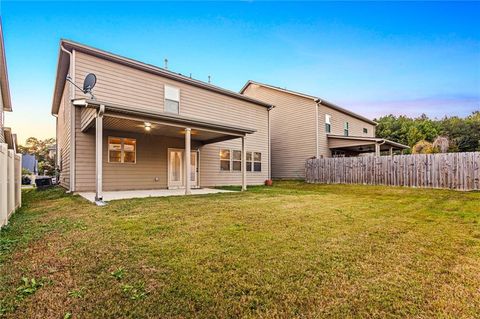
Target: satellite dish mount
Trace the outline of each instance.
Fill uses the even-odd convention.
[[[75,84],[71,77],[67,74],[66,80],[73,84],[74,86],[85,94],[89,94],[91,98],[91,99],[95,99],[95,97],[92,92],[92,90],[96,84],[96,79],[97,81],[96,75],[92,73],[88,73],[90,74],[87,74],[84,80],[83,87],[84,88],[82,88]]]

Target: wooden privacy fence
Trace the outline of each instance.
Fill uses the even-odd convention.
[[[306,161],[306,183],[325,183],[387,185],[432,188],[444,188],[460,190],[480,190],[480,152],[465,152],[461,153],[421,154],[407,155],[353,157],[310,159]]]
[[[9,219],[15,210],[21,206],[21,154],[17,154],[12,150],[7,150],[7,144],[0,143],[0,227],[1,227],[7,224]]]

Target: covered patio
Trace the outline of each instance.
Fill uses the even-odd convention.
[[[380,156],[382,152],[388,152],[389,155],[393,155],[394,151],[402,151],[409,148],[408,146],[392,141],[386,139],[369,137],[346,136],[327,134],[328,142],[328,146],[332,153],[332,156],[343,156],[347,157],[352,156],[358,156],[367,153],[372,153],[376,156]]]
[[[228,125],[222,123],[200,120],[195,118],[161,112],[155,113],[142,111],[132,107],[100,102],[96,100],[74,100],[74,105],[81,108],[81,133],[94,131],[95,137],[95,192],[77,192],[88,200],[101,204],[105,201],[119,199],[155,196],[169,196],[225,192],[217,189],[195,189],[200,188],[199,177],[199,149],[205,145],[233,139],[241,139],[242,172],[241,179],[242,190],[246,190],[246,155],[245,146],[247,134],[252,134],[256,130],[247,128]],[[137,140],[133,139],[104,136],[105,132],[122,132],[142,138],[144,152],[145,148],[162,148],[162,154],[168,151],[168,158],[158,157],[158,153],[154,153],[157,163],[162,161],[162,165],[168,166],[168,172],[166,176],[158,172],[153,173],[162,176],[153,178],[158,182],[153,190],[151,185],[132,185],[132,189],[116,189],[112,192],[112,183],[120,182],[124,177],[117,166],[116,176],[111,163],[115,145],[121,145],[122,153],[127,153],[127,146],[135,151],[129,158],[132,164],[139,164],[128,168],[129,174],[145,174],[145,170],[154,170],[139,162],[139,154],[137,154]],[[140,162],[152,161],[153,154],[149,154],[150,158],[140,158]],[[103,187],[108,181],[109,185],[106,192]],[[164,189],[156,189],[165,183],[167,179]],[[105,169],[109,169],[107,180],[105,174]],[[171,168],[178,171],[171,172]],[[123,165],[124,169],[129,165]]]

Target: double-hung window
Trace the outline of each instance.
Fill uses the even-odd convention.
[[[246,155],[246,165],[247,171],[252,171],[252,152],[247,152]]]
[[[180,91],[180,89],[176,87],[168,85],[165,85],[164,90],[164,95],[165,99],[164,104],[164,111],[167,112],[172,113],[179,114]]]
[[[232,162],[232,167],[233,171],[241,171],[242,169],[242,155],[240,150],[233,150],[232,153],[233,153]]]
[[[349,123],[347,122],[345,122],[344,127],[344,136],[349,136]]]
[[[242,154],[240,150],[220,149],[220,171],[242,171]],[[246,172],[262,172],[262,154],[259,152],[252,152],[248,151],[250,152],[246,152]]]
[[[220,152],[220,170],[223,171],[230,171],[231,167],[231,151],[228,149],[222,149]]]
[[[325,114],[325,132],[327,133],[331,133],[331,116],[327,114]]]
[[[259,152],[254,152],[253,155],[253,171],[257,172],[261,172],[262,168],[262,164],[261,159],[262,154]]]
[[[108,140],[108,163],[129,163],[133,164],[136,163],[136,139],[125,138],[109,137]]]
[[[364,134],[368,134],[368,129],[367,128],[363,128],[363,132]]]

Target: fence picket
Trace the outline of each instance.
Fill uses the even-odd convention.
[[[464,153],[430,154],[356,157],[310,159],[306,161],[306,181],[310,183],[326,183],[384,185],[403,186],[427,188],[447,188],[459,190],[480,190],[480,152],[466,152]]]

